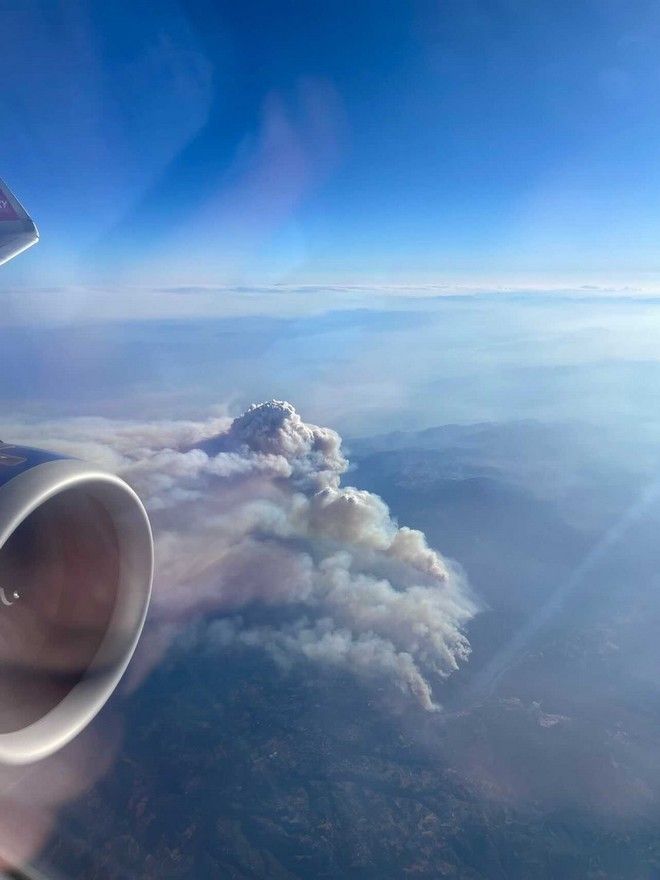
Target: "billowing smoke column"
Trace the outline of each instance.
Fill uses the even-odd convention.
[[[431,683],[450,674],[471,651],[462,628],[477,609],[459,570],[430,548],[422,532],[397,525],[379,496],[340,483],[348,467],[337,432],[304,423],[290,403],[273,401],[254,406],[236,420],[216,419],[206,423],[176,422],[144,424],[85,419],[39,426],[61,450],[92,458],[117,470],[138,490],[151,515],[156,538],[155,614],[163,621],[177,621],[200,612],[212,617],[201,638],[218,650],[240,644],[264,650],[283,666],[302,661],[349,669],[363,678],[387,681],[416,698],[425,709],[436,709]],[[254,609],[278,608],[277,623],[254,623]],[[34,436],[12,429],[19,440],[36,441]]]

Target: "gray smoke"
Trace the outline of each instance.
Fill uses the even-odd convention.
[[[470,647],[462,629],[477,608],[459,569],[429,547],[422,532],[397,525],[381,497],[340,483],[348,467],[337,432],[305,423],[289,402],[273,401],[253,406],[237,419],[218,418],[207,422],[166,422],[145,424],[97,419],[79,419],[39,426],[40,437],[24,425],[4,430],[15,441],[50,446],[98,461],[120,472],[139,491],[152,517],[156,539],[157,567],[154,613],[164,620],[175,620],[202,612],[214,613],[201,638],[214,651],[241,645],[265,651],[284,667],[302,661],[349,669],[362,678],[387,680],[414,697],[427,709],[434,709],[433,685],[469,657]],[[278,607],[277,625],[250,624],[250,609]]]

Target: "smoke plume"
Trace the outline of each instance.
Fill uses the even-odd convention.
[[[396,524],[380,496],[341,483],[348,467],[337,432],[305,423],[289,402],[273,401],[253,406],[237,419],[218,418],[205,422],[136,423],[87,418],[39,425],[40,437],[22,425],[10,432],[13,440],[48,446],[88,458],[118,471],[140,493],[152,517],[156,543],[155,618],[166,623],[200,615],[210,619],[201,636],[209,649],[220,651],[239,645],[262,650],[284,667],[303,661],[350,670],[361,678],[387,681],[414,697],[426,710],[437,708],[432,686],[468,658],[470,647],[462,629],[477,609],[459,569],[429,547],[422,532]],[[279,610],[268,619],[267,608]]]

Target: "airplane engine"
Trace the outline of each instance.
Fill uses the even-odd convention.
[[[24,764],[46,757],[67,743],[89,723],[114,691],[136,647],[148,608],[153,570],[153,542],[147,514],[135,492],[118,477],[83,462],[40,450],[0,444],[0,763]]]

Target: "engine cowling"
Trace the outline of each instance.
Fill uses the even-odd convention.
[[[142,630],[150,598],[153,570],[153,541],[147,513],[135,492],[120,478],[94,466],[50,452],[4,444],[0,446],[0,762],[19,764],[38,760],[61,748],[86,726],[111,696],[130,660]]]

